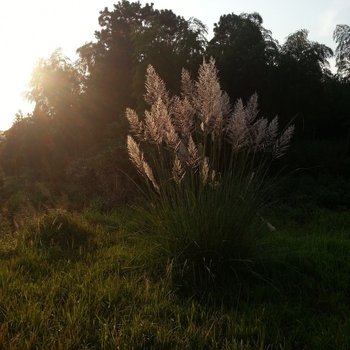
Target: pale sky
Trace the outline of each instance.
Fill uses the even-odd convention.
[[[0,40],[1,44],[0,67],[0,131],[10,127],[16,112],[20,109],[26,113],[32,111],[32,106],[24,101],[23,93],[30,78],[31,71],[34,64],[39,57],[48,57],[56,48],[63,48],[63,53],[75,60],[75,50],[86,42],[94,40],[94,31],[99,29],[98,21],[99,11],[108,6],[111,10],[113,4],[118,1],[104,0],[2,0],[0,6]],[[337,24],[350,24],[350,0],[203,0],[153,0],[156,8],[163,9],[168,8],[187,19],[195,16],[207,25],[209,33],[209,39],[212,34],[213,24],[219,20],[220,15],[231,13],[239,14],[243,12],[259,12],[263,19],[265,28],[271,30],[273,37],[283,43],[287,35],[299,29],[308,29],[310,39],[327,45],[334,49],[335,45],[332,39],[332,34]],[[140,1],[144,4],[148,1]]]

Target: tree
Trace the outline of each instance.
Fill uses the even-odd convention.
[[[149,25],[145,25],[142,29],[136,32],[134,37],[136,65],[133,80],[133,93],[138,99],[143,95],[139,93],[144,91],[144,78],[147,66],[151,63],[164,78],[167,82],[168,87],[170,91],[178,92],[180,88],[177,77],[181,72],[183,66],[192,73],[196,72],[203,58],[206,42],[205,36],[206,32],[206,28],[199,20],[192,18],[186,21],[183,17],[177,16],[170,10],[163,10],[159,11],[155,10],[153,15],[149,21]],[[138,100],[138,105],[143,104],[143,101]]]
[[[44,114],[49,117],[52,117],[66,113],[70,113],[81,92],[82,86],[82,76],[72,62],[68,58],[64,56],[61,50],[57,48],[48,59],[40,59],[34,68],[27,97],[30,101],[35,103],[35,110],[39,113]]]
[[[247,98],[256,91],[260,92],[263,88],[268,68],[276,63],[276,57],[278,54],[278,43],[271,38],[271,33],[262,26],[262,18],[258,13],[237,15],[231,14],[221,16],[219,22],[214,25],[214,38],[209,42],[208,49],[208,55],[215,57],[220,73],[222,82],[225,89],[234,101],[239,97]]]
[[[283,57],[287,57],[297,63],[300,70],[302,70],[310,75],[314,75],[316,79],[322,79],[324,75],[330,75],[329,64],[328,59],[333,56],[333,51],[328,47],[326,45],[311,41],[308,38],[308,31],[304,29],[301,29],[289,35],[281,50]]]
[[[318,134],[326,126],[330,113],[330,107],[325,94],[325,82],[331,78],[328,59],[334,54],[331,49],[325,45],[308,40],[308,30],[302,29],[290,34],[281,48],[278,69],[278,73],[274,82],[274,93],[278,110],[276,111],[282,118],[286,122],[293,117],[297,117],[296,124],[299,135],[309,136]]]
[[[178,88],[173,77],[180,73],[182,65],[191,70],[197,69],[204,51],[205,39],[205,28],[200,21],[193,19],[187,21],[183,17],[177,16],[170,10],[155,10],[152,5],[147,4],[143,6],[138,2],[131,2],[124,0],[115,5],[113,10],[105,9],[100,13],[99,22],[101,29],[94,34],[98,42],[89,43],[78,49],[81,65],[87,76],[85,100],[89,117],[97,123],[105,124],[115,120],[118,115],[122,114],[127,106],[135,106],[138,99],[144,92],[143,87],[145,71],[148,64],[153,64],[169,84],[170,88]]]
[[[82,149],[85,142],[83,139],[87,136],[89,127],[88,122],[83,118],[82,114],[81,101],[84,90],[84,75],[80,66],[72,62],[62,54],[61,50],[55,50],[48,59],[40,59],[33,71],[27,98],[36,104],[32,116],[36,123],[42,123],[52,129],[52,135],[54,135],[54,143],[64,151],[72,155]]]
[[[336,51],[335,50],[336,56],[336,65],[338,69],[338,75],[346,80],[350,80],[350,26],[343,24],[341,25],[337,25],[335,30],[333,34],[333,37],[337,44]]]
[[[39,60],[33,71],[27,95],[28,99],[35,103],[34,111],[26,116],[18,114],[15,122],[9,130],[5,132],[1,145],[1,161],[7,174],[17,175],[24,174],[42,179],[60,179],[64,174],[64,170],[69,161],[85,148],[88,127],[81,114],[80,101],[83,90],[83,77],[78,68],[69,59],[64,56],[60,50],[56,50],[49,58]]]
[[[39,122],[30,115],[25,116],[21,114],[17,114],[16,119],[11,128],[4,132],[4,136],[1,142],[0,149],[0,155],[1,163],[6,175],[23,176],[31,178],[42,179],[49,176],[59,176],[59,165],[57,161],[56,155],[53,151],[54,147],[52,129],[50,126],[50,120],[46,119]],[[49,166],[55,163],[55,167]]]

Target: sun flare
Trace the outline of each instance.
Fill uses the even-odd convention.
[[[84,44],[84,40],[93,40],[94,27],[90,23],[77,25],[76,13],[79,13],[78,3],[71,4],[64,0],[59,5],[42,0],[36,0],[29,2],[21,0],[16,2],[9,2],[4,5],[0,5],[0,37],[3,49],[0,58],[0,93],[3,98],[0,113],[0,130],[5,130],[11,126],[17,112],[21,110],[25,113],[32,112],[33,105],[25,101],[24,96],[31,78],[31,74],[36,63],[41,58],[48,58],[57,48],[61,48],[68,57],[75,58],[75,49]],[[104,6],[95,4],[93,9],[86,10],[89,17],[97,19],[99,9]]]
[[[51,42],[54,34],[49,25],[48,20],[43,19],[37,7],[33,6],[31,7],[25,4],[20,4],[25,8],[20,10],[14,5],[8,5],[8,13],[0,16],[1,22],[0,31],[1,39],[5,48],[0,57],[0,72],[1,76],[0,93],[4,97],[0,119],[0,129],[5,129],[11,126],[17,111],[21,109],[25,112],[30,112],[32,107],[31,103],[23,101],[24,97],[31,75],[34,66],[39,57],[46,56],[53,48]],[[16,12],[16,25],[13,25],[12,18],[8,14]],[[6,35],[9,31],[11,27],[10,35]],[[46,28],[49,30],[42,30]],[[57,34],[59,30],[57,27]]]

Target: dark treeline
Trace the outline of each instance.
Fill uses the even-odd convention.
[[[213,38],[208,42],[206,27],[197,19],[187,20],[169,10],[156,10],[152,5],[121,1],[111,10],[106,8],[100,12],[99,21],[100,29],[95,32],[95,40],[76,49],[80,59],[73,63],[58,50],[47,59],[41,59],[34,71],[27,97],[36,104],[34,110],[29,116],[18,115],[12,127],[3,133],[0,143],[0,160],[4,176],[39,181],[76,183],[85,192],[95,194],[121,193],[126,187],[120,183],[123,172],[128,170],[129,165],[125,149],[125,142],[128,125],[125,116],[125,108],[130,107],[141,112],[145,108],[143,100],[145,75],[148,64],[152,64],[172,93],[178,93],[181,69],[186,68],[194,77],[203,58],[215,57],[223,89],[228,92],[232,102],[240,98],[247,100],[253,93],[258,92],[261,114],[269,118],[278,115],[282,128],[292,121],[296,126],[296,134],[293,143],[300,147],[294,158],[302,159],[305,154],[304,141],[326,143],[335,140],[342,145],[336,149],[344,155],[349,151],[350,123],[350,27],[346,25],[337,25],[333,37],[338,46],[334,54],[328,46],[309,40],[307,30],[301,29],[289,35],[282,45],[275,40],[270,31],[263,26],[263,20],[258,13],[224,14],[215,25]],[[335,54],[338,73],[332,75],[328,60]]]

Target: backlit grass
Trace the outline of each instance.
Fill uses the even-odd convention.
[[[209,290],[197,289],[193,286],[183,285],[175,277],[170,265],[164,266],[159,257],[158,248],[141,232],[135,232],[130,222],[131,213],[100,214],[91,211],[81,215],[69,215],[72,220],[85,223],[95,234],[95,243],[78,256],[63,254],[61,259],[39,246],[28,243],[20,232],[16,235],[3,236],[0,260],[0,348],[5,349],[261,349],[348,349],[350,345],[350,303],[348,297],[350,285],[350,248],[349,231],[321,230],[322,216],[313,215],[312,222],[300,226],[300,230],[293,232],[290,225],[279,223],[276,232],[267,234],[259,242],[259,258],[246,270],[237,270],[235,276]],[[336,227],[342,226],[346,216],[330,212],[323,212]]]

